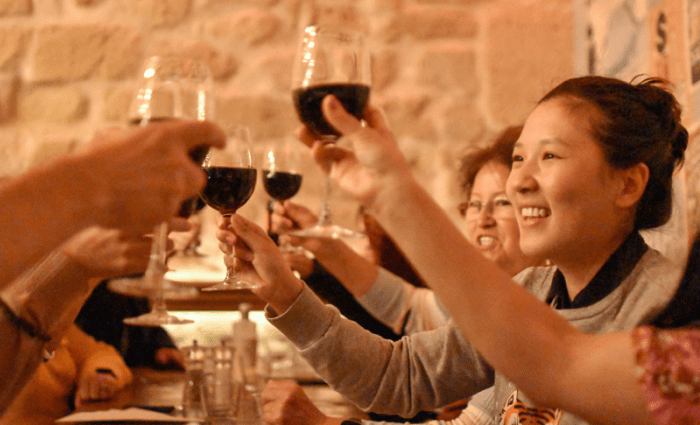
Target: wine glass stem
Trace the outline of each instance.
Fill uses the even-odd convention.
[[[235,263],[229,266],[226,266],[226,275],[224,281],[229,283],[235,280],[236,279]],[[223,215],[224,219],[224,221],[228,224],[226,225],[230,228],[231,224],[230,220],[231,214],[226,214],[228,215]],[[234,256],[234,260],[235,262],[235,258]]]
[[[151,248],[151,252],[149,260],[149,264],[144,276],[153,298],[152,312],[156,313],[167,312],[165,303],[163,290],[165,267],[167,239],[168,225],[166,222],[162,222],[154,228],[153,242]]]
[[[325,184],[325,191],[321,209],[320,216],[318,221],[318,225],[323,226],[330,225],[331,221],[330,199],[331,193],[332,180],[329,175],[326,175]]]
[[[156,226],[154,230],[153,241],[150,254],[148,267],[145,273],[145,277],[150,287],[154,290],[159,290],[162,288],[163,278],[165,271],[165,267],[167,240],[168,225],[165,221]]]

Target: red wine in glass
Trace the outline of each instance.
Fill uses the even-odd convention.
[[[281,202],[291,198],[299,191],[302,181],[302,175],[300,174],[289,172],[276,172],[268,170],[265,170],[263,174],[263,183],[265,191],[274,199]]]
[[[335,96],[349,113],[360,119],[368,104],[371,81],[371,64],[365,37],[362,33],[345,28],[313,25],[304,29],[301,35],[292,71],[292,97],[299,119],[316,138],[327,144],[335,143],[341,135],[323,117],[321,106],[323,99],[329,95]],[[292,231],[292,235],[306,237],[324,237],[333,238],[358,236],[357,232],[332,223],[330,207],[331,180],[327,175],[325,192],[320,215],[317,224],[311,227]]]
[[[250,199],[254,191],[257,176],[256,169],[252,168],[244,168],[222,167],[215,166],[205,168],[207,175],[207,183],[205,187],[201,192],[201,196],[205,203],[218,211],[225,216],[233,214]]]
[[[337,137],[341,135],[324,119],[321,110],[321,102],[328,95],[334,95],[341,103],[347,111],[359,119],[362,119],[362,113],[367,106],[369,98],[370,87],[362,84],[325,84],[293,89],[293,99],[296,110],[300,120],[318,137],[331,135]]]

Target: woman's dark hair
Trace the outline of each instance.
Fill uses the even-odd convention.
[[[511,126],[502,131],[497,137],[493,144],[489,146],[467,154],[462,160],[459,172],[459,178],[460,188],[469,198],[476,175],[481,168],[488,163],[493,162],[499,163],[505,165],[510,169],[512,166],[512,156],[514,145],[520,136],[523,126]]]
[[[620,169],[628,168],[640,163],[645,163],[649,170],[649,182],[636,208],[635,230],[656,228],[666,223],[671,216],[672,204],[672,176],[676,166],[682,164],[688,141],[688,133],[681,123],[681,108],[674,96],[665,87],[668,82],[657,78],[649,78],[637,83],[627,83],[616,79],[597,76],[588,76],[566,80],[541,99],[539,104],[555,98],[569,98],[571,108],[577,111],[583,106],[593,106],[599,113],[599,117],[590,119],[591,134],[599,143],[609,164]]]

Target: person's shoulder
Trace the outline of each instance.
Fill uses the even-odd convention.
[[[672,261],[661,253],[653,248],[649,248],[641,258],[630,275],[634,280],[641,280],[647,278],[654,282],[655,286],[660,286],[667,287],[673,283],[677,284],[681,276],[683,269],[679,265]]]
[[[556,266],[533,266],[525,269],[516,275],[513,280],[530,292],[539,299],[545,299],[549,292],[549,291],[553,277],[557,269]]]

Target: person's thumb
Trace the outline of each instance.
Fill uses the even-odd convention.
[[[342,135],[349,135],[362,129],[362,125],[360,120],[346,111],[341,102],[334,95],[328,95],[323,99],[322,106],[323,115],[330,124]]]

